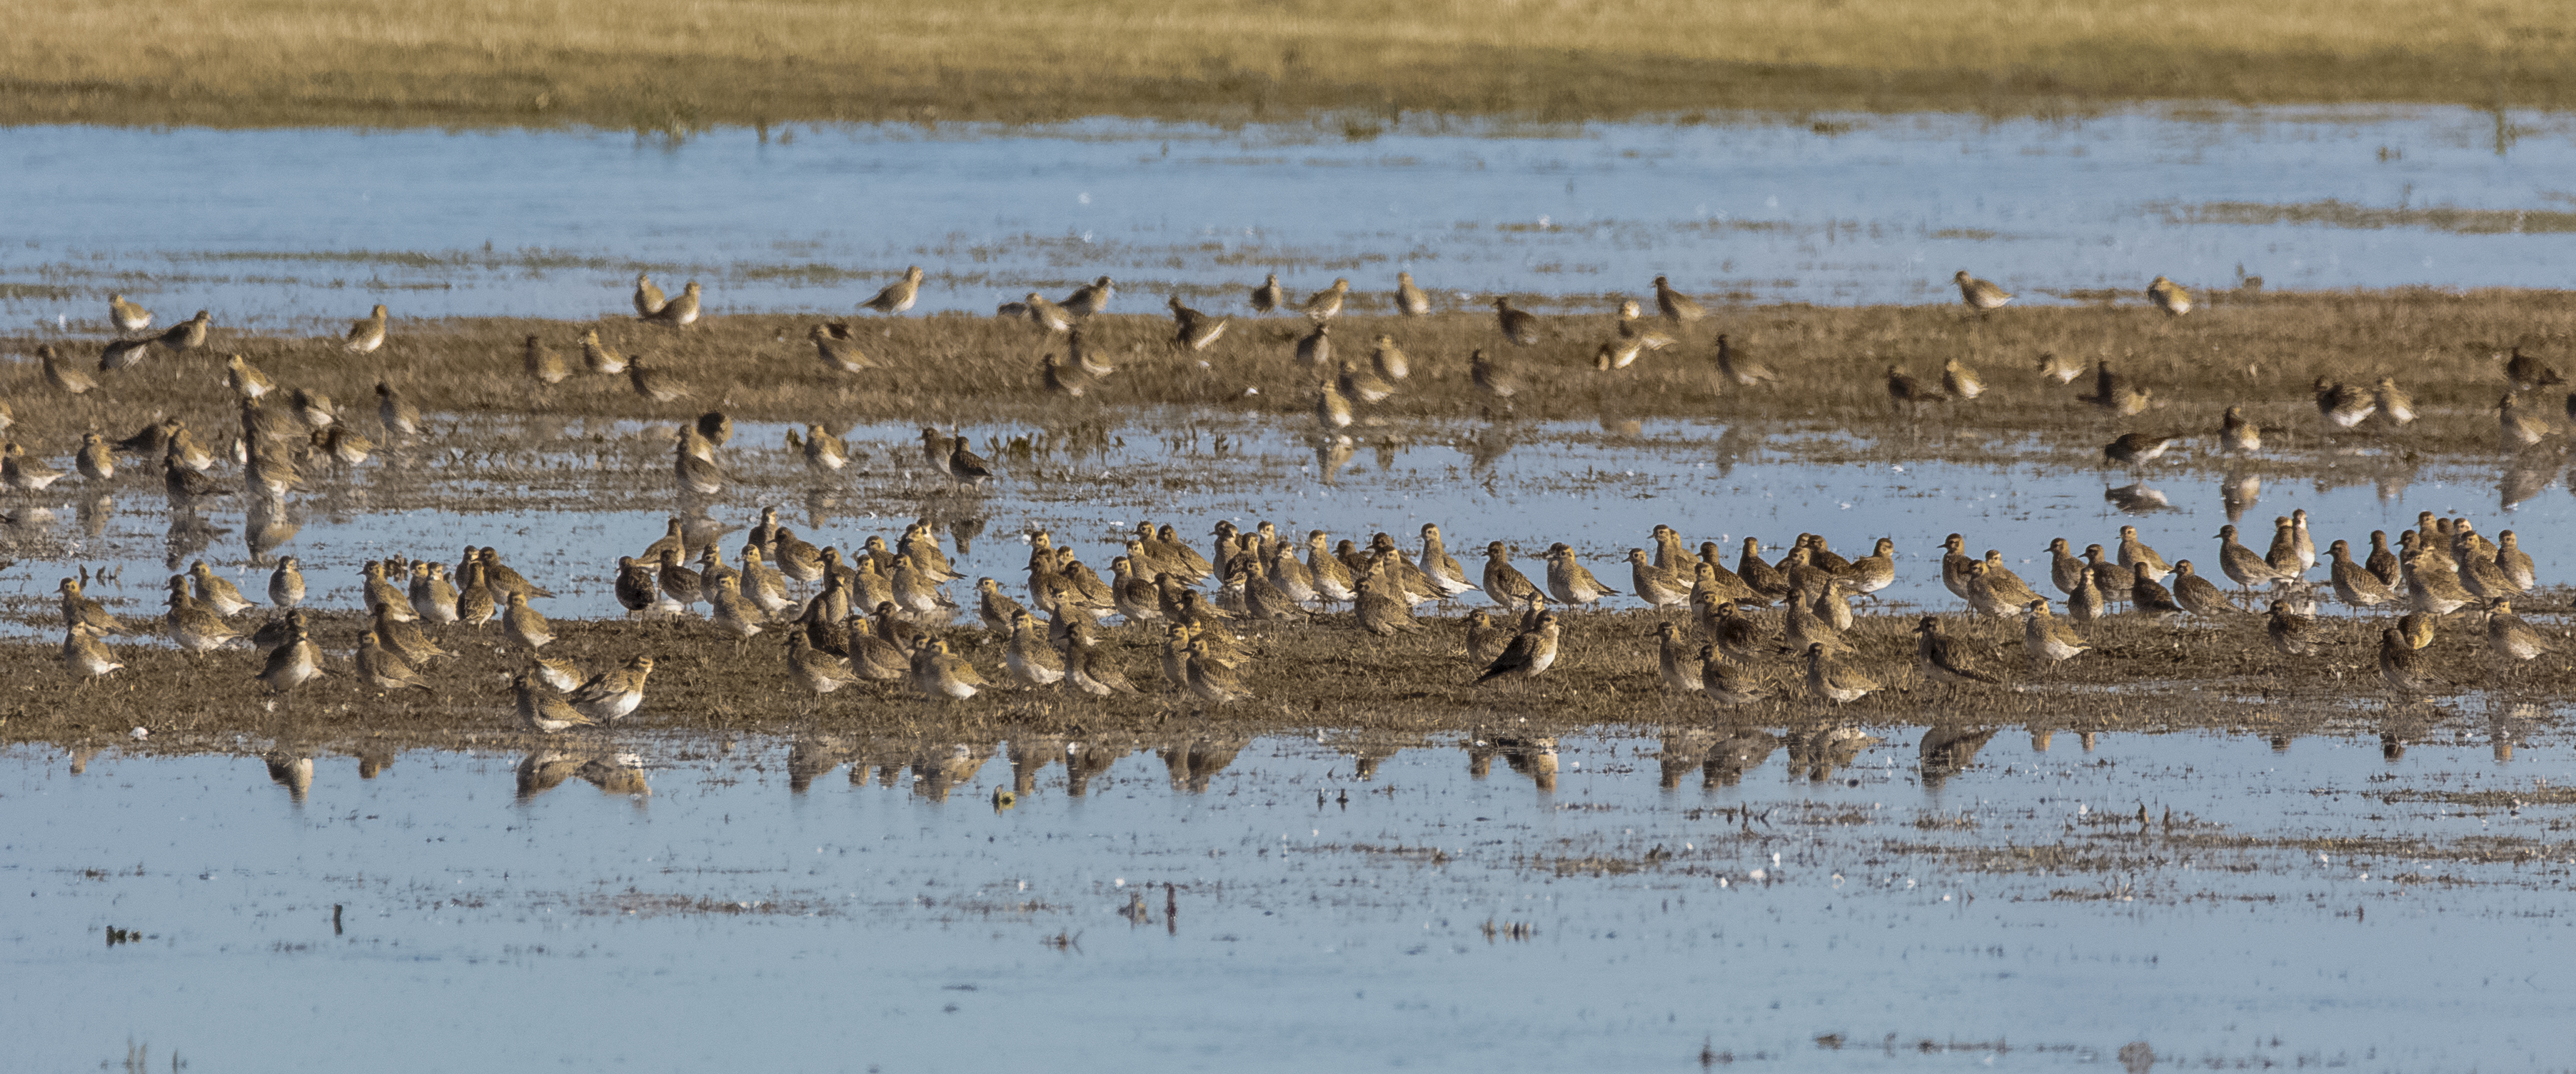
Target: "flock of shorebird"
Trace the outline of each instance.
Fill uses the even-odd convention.
[[[1848,560],[1805,533],[1775,562],[1749,537],[1731,569],[1715,541],[1696,548],[1666,525],[1625,556],[1631,575],[1624,591],[1605,584],[1562,542],[1547,550],[1543,583],[1520,572],[1506,543],[1490,542],[1476,576],[1449,553],[1438,525],[1423,526],[1418,556],[1380,532],[1364,547],[1316,530],[1295,541],[1265,522],[1248,531],[1219,521],[1209,556],[1197,553],[1169,526],[1141,522],[1104,578],[1043,532],[1032,533],[1024,605],[989,576],[975,583],[973,620],[999,645],[999,679],[1026,689],[1067,687],[1093,697],[1139,693],[1101,630],[1109,619],[1160,633],[1159,668],[1167,689],[1215,706],[1250,697],[1254,629],[1349,629],[1382,638],[1431,629],[1413,609],[1478,593],[1502,612],[1470,610],[1455,628],[1477,684],[1538,678],[1556,665],[1567,614],[1621,594],[1689,618],[1658,623],[1660,677],[1667,689],[1737,706],[1779,696],[1763,672],[1776,656],[1795,657],[1813,699],[1841,705],[1882,689],[1883,679],[1857,664],[1852,599],[1878,593],[1898,577],[1893,539],[1879,538],[1868,555]],[[675,516],[661,539],[617,564],[614,593],[633,616],[705,619],[740,647],[762,632],[780,631],[791,680],[818,697],[857,683],[900,684],[929,698],[968,699],[995,685],[954,643],[949,625],[963,609],[942,587],[960,579],[926,519],[892,543],[871,535],[849,555],[808,541],[765,509],[730,564],[717,545],[726,527]],[[2278,520],[2269,552],[2256,554],[2229,525],[2218,532],[2217,566],[2243,593],[2271,589],[2264,625],[2271,646],[2288,657],[2317,657],[2336,632],[2313,618],[2322,593],[2359,611],[2405,611],[2379,632],[2378,669],[2389,690],[2413,700],[2436,690],[2418,662],[2441,617],[2466,608],[2482,612],[2487,649],[2503,660],[2529,661],[2558,648],[2512,612],[2511,597],[2535,585],[2532,561],[2509,530],[2490,543],[2468,520],[2424,516],[2391,547],[2380,531],[2362,560],[2340,539],[2319,559],[2303,510]],[[351,662],[359,683],[378,692],[434,689],[420,669],[462,644],[491,644],[484,629],[498,622],[503,646],[528,660],[511,681],[522,726],[544,733],[616,722],[638,709],[655,659],[641,654],[596,675],[543,653],[557,631],[528,601],[554,595],[500,561],[494,548],[467,548],[455,567],[395,558],[363,567],[367,624]],[[2049,580],[2063,593],[2064,619],[1992,549],[1975,559],[1957,533],[1945,540],[1940,577],[1975,617],[2018,620],[2031,676],[2093,649],[2081,631],[2122,603],[2144,620],[2232,619],[2251,614],[2188,560],[2169,562],[2124,525],[2113,552],[2052,541]],[[268,649],[257,678],[276,694],[292,691],[327,673],[307,620],[300,562],[282,557],[266,590],[280,614],[250,633],[227,620],[256,603],[201,562],[170,578],[164,632],[193,659],[241,640]],[[61,582],[65,667],[85,682],[123,668],[104,640],[131,629],[68,577]],[[1916,668],[1934,684],[2005,683],[2006,659],[1926,615],[1916,624]],[[2307,580],[2320,561],[2330,569],[2324,584]]]
[[[1297,302],[1273,274],[1247,296],[1255,312],[1302,314],[1312,327],[1293,344],[1298,360],[1316,372],[1314,413],[1328,433],[1354,425],[1357,407],[1386,401],[1412,372],[1412,362],[1391,334],[1376,335],[1365,361],[1336,355],[1331,328],[1353,292],[1347,277]],[[1055,302],[1034,291],[996,312],[1068,336],[1064,353],[1043,355],[1039,371],[1048,391],[1078,398],[1116,368],[1084,344],[1083,323],[1108,309],[1117,291],[1114,279],[1104,275]],[[312,427],[309,437],[253,458],[261,441],[247,435],[232,442],[236,460],[256,468],[254,486],[280,491],[300,482],[299,466],[319,456],[349,466],[363,461],[376,445],[341,421],[328,397],[299,387],[289,395],[290,407]],[[111,295],[110,322],[123,334],[103,345],[97,367],[106,373],[138,365],[155,348],[178,352],[206,350],[211,320],[207,310],[157,335],[145,335],[153,314],[119,295]],[[2547,415],[2521,399],[2521,392],[2568,383],[2551,365],[2516,348],[2502,357],[2507,384],[2497,406],[2499,444],[2510,453],[2539,443],[2554,432]],[[2418,417],[2412,397],[2390,376],[2366,387],[2318,377],[2312,389],[2322,419],[2348,430],[2374,419],[2386,428],[2404,427]],[[73,467],[92,481],[113,477],[118,453],[177,452],[179,468],[202,474],[215,457],[184,435],[184,422],[165,418],[160,427],[114,443],[86,433]],[[581,368],[595,375],[622,375],[641,398],[668,404],[692,396],[692,386],[639,356],[610,350],[594,327],[579,339]],[[1928,402],[1975,399],[1987,390],[1982,374],[1953,357],[1933,382],[1891,364],[1884,382],[1890,400],[1909,414]],[[1622,301],[1615,333],[1598,344],[1591,361],[1602,372],[1628,368],[1643,354],[1674,346],[1675,336],[1649,322],[1639,301]],[[631,298],[639,320],[680,329],[701,320],[702,289],[695,280],[672,298],[640,272]],[[2143,414],[2155,392],[2102,360],[2090,369],[2092,392],[2080,400],[2120,417]],[[822,363],[839,372],[874,368],[847,322],[813,324],[808,334]],[[13,440],[0,444],[0,485],[23,491],[43,490],[65,475]],[[1201,351],[1225,336],[1229,318],[1192,309],[1175,294],[1167,302],[1174,321],[1173,347]],[[1721,383],[1760,387],[1780,378],[1721,332],[1714,339],[1713,369]],[[1477,347],[1469,357],[1471,383],[1490,402],[1508,407],[1521,386],[1508,364]],[[2153,460],[2187,434],[2128,432],[2103,447],[2106,461],[2135,468]],[[1652,283],[1656,315],[1676,330],[1709,317],[1706,308],[1658,275]],[[49,343],[38,352],[47,384],[66,394],[81,395],[97,386],[92,375]],[[918,302],[925,272],[915,265],[858,307],[889,315],[905,313]],[[2259,453],[2265,430],[2232,405],[2218,419],[2217,444],[2228,454]],[[560,384],[577,367],[533,333],[525,339],[524,371],[541,384]],[[818,471],[838,470],[849,460],[847,445],[816,426],[790,443]],[[1493,298],[1500,337],[1516,345],[1535,345],[1545,337],[1540,316]],[[379,304],[338,341],[349,354],[375,353],[388,339],[388,310]],[[1981,316],[2007,305],[2015,296],[1962,270],[1953,277],[1965,306]],[[418,427],[418,412],[390,384],[376,385],[387,434],[408,435]],[[242,355],[227,358],[227,382],[253,402],[276,386]],[[2158,275],[2145,290],[2149,304],[2176,318],[2196,308],[2190,292]],[[1407,317],[1432,313],[1432,297],[1405,272],[1398,272],[1391,304]],[[2047,353],[2036,362],[2040,379],[2068,385],[2088,372],[2083,365]],[[719,476],[702,467],[692,482],[704,491]],[[0,433],[13,422],[7,402],[0,399]],[[990,476],[976,459],[967,478]],[[2569,394],[2566,411],[2576,420],[2576,393]]]
[[[1555,663],[1567,610],[1615,595],[1560,542],[1547,551],[1544,586],[1519,573],[1506,544],[1489,542],[1481,578],[1471,578],[1426,525],[1418,559],[1381,532],[1364,548],[1319,531],[1287,541],[1267,522],[1247,533],[1220,522],[1212,556],[1201,556],[1168,527],[1142,526],[1104,577],[1036,533],[1024,607],[990,577],[978,581],[976,619],[1001,642],[1001,676],[1026,687],[1068,686],[1095,697],[1137,692],[1096,630],[1109,617],[1159,629],[1161,669],[1168,686],[1215,705],[1248,697],[1246,627],[1307,620],[1347,604],[1349,626],[1380,637],[1426,629],[1411,609],[1479,590],[1504,612],[1465,615],[1463,647],[1481,682],[1538,677]],[[704,603],[709,621],[737,640],[781,628],[793,678],[819,696],[858,682],[904,683],[928,696],[967,699],[992,684],[941,632],[958,607],[941,586],[959,579],[926,521],[891,545],[872,535],[850,555],[803,540],[770,509],[728,565],[712,520],[675,518],[661,541],[618,564],[614,592],[631,613],[678,617]],[[1631,593],[1652,608],[1688,610],[1690,624],[1661,623],[1660,671],[1668,687],[1736,705],[1773,696],[1758,672],[1766,656],[1794,655],[1813,697],[1843,704],[1880,689],[1882,681],[1853,664],[1851,598],[1877,593],[1897,577],[1892,539],[1849,561],[1805,534],[1775,563],[1748,537],[1732,570],[1713,541],[1692,554],[1679,534],[1659,525],[1648,548],[1630,549]],[[2278,520],[2270,552],[2259,555],[2222,528],[2217,565],[2242,588],[2274,587],[2265,633],[2283,654],[2313,655],[2327,632],[2311,619],[2322,590],[2358,611],[2403,605],[2410,613],[2382,631],[2378,666],[2390,689],[2412,696],[2429,690],[2415,659],[2440,617],[2467,606],[2482,610],[2490,649],[2526,661],[2555,647],[2512,613],[2510,598],[2533,584],[2532,563],[2509,530],[2491,544],[2468,523],[2424,517],[2393,551],[2376,531],[2366,561],[2333,541],[2325,586],[2305,581],[2318,559],[2303,510]],[[493,548],[469,549],[454,568],[396,558],[364,566],[367,624],[352,660],[360,682],[379,691],[431,690],[420,667],[447,654],[429,628],[499,624],[530,661],[512,680],[522,723],[542,732],[617,721],[637,709],[655,661],[644,655],[596,675],[541,655],[555,630],[528,600],[553,596],[501,562]],[[2170,564],[2123,526],[2115,556],[2054,541],[2050,579],[2064,593],[2065,620],[1994,551],[1972,559],[1958,534],[1946,541],[1941,579],[1977,615],[2020,619],[2033,674],[2089,651],[2078,628],[2120,603],[2151,619],[2244,615],[2233,599],[2186,560]],[[303,389],[286,392],[237,354],[226,362],[243,429],[230,444],[251,498],[274,503],[317,455],[353,466],[373,450],[327,398]],[[227,620],[254,603],[201,562],[171,579],[165,633],[192,657],[244,640],[269,651],[258,679],[283,694],[325,675],[325,659],[309,633],[299,561],[279,560],[267,596],[284,614],[248,634]],[[1328,427],[1350,424],[1350,400],[1377,401],[1408,371],[1403,352],[1382,335],[1368,367],[1332,359],[1329,329],[1351,291],[1346,279],[1295,304],[1273,275],[1250,296],[1254,310],[1299,312],[1315,323],[1297,353],[1324,370],[1319,414]],[[226,492],[205,475],[217,460],[182,421],[168,417],[114,444],[87,433],[75,466],[89,480],[112,478],[119,452],[159,458],[173,504]],[[1072,394],[1110,370],[1078,352],[1080,322],[1108,307],[1115,283],[1104,276],[1057,303],[1034,293],[1000,311],[1075,337],[1072,357],[1045,359],[1048,386]],[[104,640],[130,629],[68,578],[61,583],[65,666],[85,682],[123,668]],[[1914,629],[1921,674],[1944,683],[2003,681],[2003,661],[1925,615]],[[711,413],[678,427],[674,477],[685,495],[722,490],[717,451],[733,434],[725,414]],[[2386,378],[2371,393],[2319,383],[2319,408],[2336,424],[2412,420],[2412,406]],[[1594,361],[1609,370],[1671,343],[1632,301]],[[203,350],[210,318],[203,312],[164,333],[109,343],[100,369],[131,367],[148,347]],[[922,430],[924,461],[961,482],[992,476],[963,436]],[[679,328],[700,318],[699,284],[670,299],[639,273],[634,298],[638,317]],[[595,331],[583,344],[592,371],[627,374],[637,393],[668,402],[686,390],[598,344]],[[1976,374],[1952,361],[1937,389],[1891,369],[1888,392],[1901,404],[1981,392]],[[11,442],[0,456],[0,478],[20,490],[43,489],[61,476]],[[388,438],[417,435],[421,414],[391,386],[378,383],[378,419]],[[810,334],[822,359],[844,369],[868,364],[846,326],[819,325]],[[819,471],[841,468],[848,446],[818,425],[788,443]],[[1203,349],[1227,324],[1173,300],[1177,346]],[[914,305],[923,277],[917,266],[861,306],[894,315]],[[2096,404],[2134,414],[2146,395],[2100,365]],[[1707,315],[1660,276],[1653,282],[1659,315],[1678,326]],[[49,384],[76,395],[94,385],[49,344],[40,354]],[[385,345],[387,312],[380,304],[340,342],[353,355]],[[1506,340],[1535,343],[1537,318],[1500,297],[1493,302]],[[1747,385],[1772,378],[1718,335],[1719,371]],[[2506,370],[2517,389],[2563,382],[2554,370],[2515,351]],[[2010,302],[2012,295],[1961,271],[1961,299],[1980,313]],[[2152,460],[2168,439],[2127,435],[2105,451],[2116,462]],[[530,336],[528,372],[550,383],[568,375],[568,364]],[[2259,449],[2261,433],[2230,408],[2222,439],[2234,451]],[[2192,309],[2189,293],[2158,276],[2148,298],[2172,317]],[[1512,382],[1478,350],[1472,364],[1479,389],[1508,398]],[[121,332],[144,332],[152,315],[116,295],[110,313]],[[1430,297],[1400,273],[1395,306],[1406,315],[1428,313]],[[2042,372],[2063,384],[2081,372],[2043,359]],[[1776,627],[1746,612],[1782,605]]]

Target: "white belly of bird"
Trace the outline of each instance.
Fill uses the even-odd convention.
[[[640,705],[642,696],[640,691],[630,691],[606,700],[594,706],[588,714],[604,722],[611,722],[621,719],[635,711]]]
[[[1029,659],[1019,652],[1007,652],[1004,661],[1014,673],[1038,685],[1051,685],[1064,677],[1064,669],[1047,667]]]

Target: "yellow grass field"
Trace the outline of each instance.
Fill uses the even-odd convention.
[[[1394,6],[1334,0],[1072,4],[985,0],[940,3],[648,0],[612,5],[516,0],[103,0],[58,4],[7,0],[0,46],[0,123],[503,127],[577,124],[681,133],[709,125],[850,121],[1049,121],[1100,115],[1233,122],[1341,115],[1360,125],[1405,112],[1575,120],[1725,111],[1922,110],[2044,115],[2149,99],[2260,103],[2413,102],[2544,109],[2576,104],[2576,29],[2561,6],[2537,0],[2458,4],[2382,0],[2114,3],[2103,0],[1713,0],[1429,2]]]

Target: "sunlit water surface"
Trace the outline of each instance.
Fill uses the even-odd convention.
[[[708,282],[714,311],[847,311],[909,263],[931,271],[921,308],[989,312],[996,303],[1109,273],[1124,282],[1133,311],[1177,290],[1224,312],[1269,270],[1302,293],[1346,274],[1365,292],[1385,292],[1404,268],[1448,302],[1503,289],[1575,298],[1642,291],[1659,272],[1687,291],[1747,301],[1862,303],[1948,301],[1950,273],[1968,267],[2042,304],[2101,287],[2134,295],[2156,273],[2199,287],[2233,287],[2247,274],[2278,287],[2564,285],[2576,142],[2560,117],[2438,107],[2353,109],[2153,108],[2054,121],[1935,115],[1689,124],[1505,125],[1432,121],[1213,128],[1101,121],[1042,128],[871,126],[714,131],[678,142],[611,132],[246,131],[17,127],[0,134],[0,192],[21,224],[0,256],[0,314],[21,325],[97,320],[107,291],[133,293],[174,321],[203,306],[228,325],[332,324],[384,301],[399,315],[502,314],[582,318],[623,312],[633,271]],[[2279,214],[2334,202],[2337,227]],[[2422,209],[2466,209],[2470,216],[2403,216]]]
[[[1671,524],[1691,547],[1714,540],[1731,566],[1748,536],[1776,560],[1800,533],[1823,533],[1843,555],[1864,556],[1878,536],[1895,539],[1899,578],[1879,599],[1944,612],[1962,607],[1938,580],[1942,537],[1959,531],[2049,593],[2047,543],[2056,536],[2115,555],[2122,524],[2170,559],[2192,558],[2215,577],[2218,527],[2235,520],[2256,552],[2269,547],[2273,518],[2304,508],[2319,548],[2341,537],[2365,555],[2371,531],[2411,528],[2419,511],[2471,518],[2485,535],[2519,527],[2546,585],[2576,578],[2576,544],[2554,537],[2576,526],[2576,502],[2558,456],[2412,461],[2376,449],[2289,458],[2307,474],[2288,478],[2176,450],[2141,473],[2081,469],[2001,444],[1996,463],[1900,461],[1932,444],[1872,444],[1808,432],[1679,420],[1625,423],[1402,422],[1321,439],[1305,423],[1203,413],[1150,415],[1088,435],[1075,447],[1045,429],[1003,425],[979,431],[997,460],[1014,440],[1039,444],[980,490],[959,488],[922,464],[915,427],[874,423],[849,430],[861,458],[839,475],[816,479],[782,446],[785,427],[743,422],[723,457],[735,481],[717,498],[673,497],[666,441],[635,422],[469,422],[462,430],[315,483],[283,504],[284,531],[253,526],[252,506],[225,499],[174,514],[155,476],[122,475],[104,496],[69,482],[21,502],[16,524],[0,525],[0,554],[21,562],[0,578],[0,599],[16,598],[19,620],[0,629],[56,637],[55,582],[85,567],[112,575],[90,593],[127,611],[158,615],[164,578],[200,557],[259,600],[275,555],[299,557],[316,607],[360,608],[362,563],[394,554],[453,563],[464,545],[488,545],[560,596],[536,603],[550,618],[616,617],[615,562],[660,538],[675,511],[746,529],[770,505],[807,540],[854,550],[872,533],[894,542],[913,518],[933,517],[957,570],[1023,588],[1031,533],[1044,530],[1104,574],[1139,520],[1167,523],[1205,556],[1220,519],[1247,529],[1266,519],[1294,538],[1316,529],[1364,544],[1380,530],[1417,551],[1422,524],[1440,524],[1455,557],[1477,574],[1489,541],[1509,543],[1523,572],[1543,578],[1545,549],[1563,541],[1605,582],[1628,589],[1627,550],[1652,547],[1652,527]],[[744,540],[738,531],[721,542],[730,561]],[[970,582],[950,585],[972,607]],[[1812,462],[1821,451],[1855,462]]]
[[[1098,743],[925,744],[909,755],[843,757],[847,743],[596,741],[557,753],[140,757],[19,749],[0,755],[0,876],[16,906],[0,923],[0,996],[14,1070],[88,1070],[137,1043],[198,1070],[861,1070],[1690,1069],[1701,1062],[1771,1060],[1788,1069],[2113,1068],[2119,1048],[2143,1043],[2169,1068],[2562,1069],[2572,1053],[2568,806],[2475,808],[2407,798],[2407,792],[2525,789],[2569,772],[2569,744],[2551,732],[2513,752],[2470,732],[2388,755],[2375,742],[2184,735],[2037,738],[2008,728],[1965,771],[1928,773],[1916,764],[1916,728],[1896,728],[1837,768],[1764,747],[1748,765],[1704,760],[1715,734],[1371,747],[1332,736],[1226,741],[1183,731],[1102,753]],[[2013,847],[2066,847],[2089,868],[2019,864]],[[2482,864],[2450,853],[2479,843],[2529,848]]]

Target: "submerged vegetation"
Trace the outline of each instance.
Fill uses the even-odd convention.
[[[1750,110],[1787,114],[1850,110],[2051,114],[2149,98],[2259,103],[2442,102],[2489,108],[2556,108],[2576,101],[2576,60],[2559,7],[2539,0],[2507,0],[2470,10],[2379,0],[2248,5],[2187,0],[2140,9],[2103,0],[1851,0],[1828,4],[1633,2],[1377,5],[1321,0],[1280,5],[984,2],[930,5],[864,2],[802,5],[646,0],[616,10],[496,0],[429,11],[383,0],[350,3],[117,0],[65,8],[17,4],[0,47],[0,122],[278,126],[320,125],[488,127],[577,125],[682,135],[710,126],[849,121],[1053,121],[1099,115],[1239,123],[1329,112],[1351,137],[1365,137],[1406,113],[1587,119]]]

